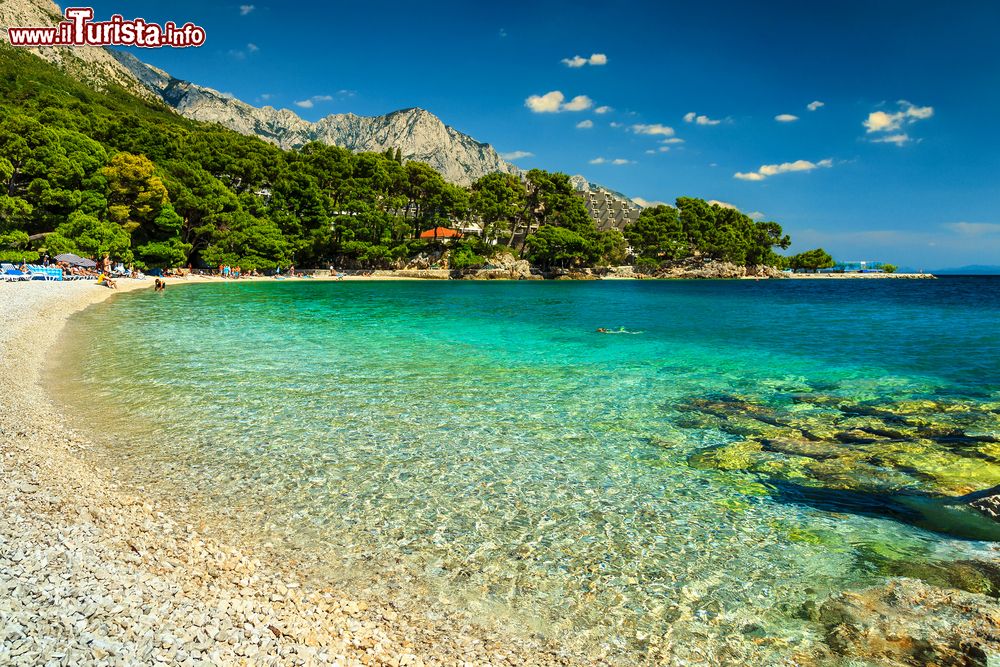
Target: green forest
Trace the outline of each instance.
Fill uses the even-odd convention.
[[[478,221],[484,232],[451,244],[449,262],[456,270],[483,265],[495,251],[508,249],[539,267],[587,267],[633,263],[649,271],[670,262],[695,256],[744,264],[811,267],[774,253],[791,242],[776,222],[757,222],[738,211],[682,196],[675,207],[648,207],[625,232],[598,230],[566,175],[531,169],[523,178],[491,173],[467,188],[448,183],[426,163],[402,160],[399,149],[356,154],[342,148],[312,143],[292,152],[214,125],[186,120],[164,107],[142,101],[120,89],[100,93],[68,77],[33,55],[0,45],[0,257],[5,261],[36,261],[40,255],[72,252],[91,257],[109,257],[144,268],[229,264],[259,271],[292,265],[382,268],[434,249],[436,241],[418,238],[421,231],[462,221]]]

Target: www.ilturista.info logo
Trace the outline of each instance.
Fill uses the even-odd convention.
[[[200,46],[205,43],[206,34],[204,29],[189,22],[179,27],[173,22],[167,22],[163,26],[140,19],[125,20],[122,15],[113,15],[109,21],[93,22],[94,10],[88,7],[70,7],[64,11],[65,20],[53,27],[11,27],[7,29],[10,43],[15,46],[37,47],[44,46],[133,46],[151,48],[167,46],[178,47]]]

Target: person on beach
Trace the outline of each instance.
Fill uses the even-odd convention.
[[[104,273],[102,272],[98,277],[97,284],[105,286],[111,289],[116,289],[117,287],[115,282]]]

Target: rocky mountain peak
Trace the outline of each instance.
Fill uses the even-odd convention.
[[[111,86],[117,86],[142,99],[149,101],[155,101],[158,97],[146,87],[105,48],[88,46],[66,47],[33,47],[27,50],[58,67],[71,76],[99,90],[106,90]],[[50,0],[0,0],[0,42],[7,43],[7,28],[13,26],[46,26],[55,25],[64,17],[58,5]]]

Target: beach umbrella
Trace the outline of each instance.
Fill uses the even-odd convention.
[[[55,256],[56,262],[64,262],[69,264],[72,266],[77,266],[87,268],[94,268],[98,265],[92,260],[84,258],[72,253],[66,253]]]

